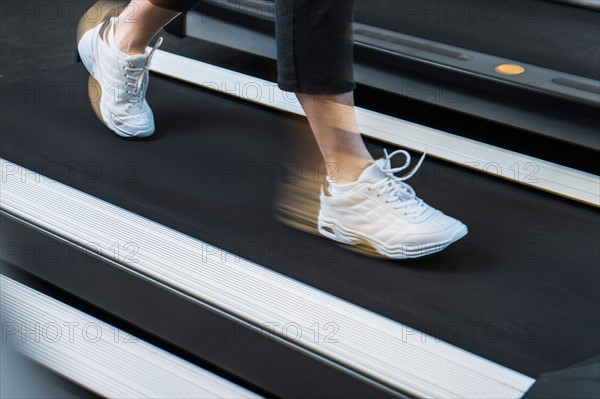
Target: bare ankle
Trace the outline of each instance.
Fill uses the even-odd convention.
[[[146,46],[135,42],[132,38],[133,34],[127,31],[117,24],[115,24],[114,39],[114,43],[118,50],[126,54],[131,55],[137,55],[145,53]]]
[[[366,168],[373,164],[373,159],[368,159],[368,158],[353,162],[333,163],[334,167],[329,167],[329,180],[334,183],[341,184],[349,184],[357,181]]]

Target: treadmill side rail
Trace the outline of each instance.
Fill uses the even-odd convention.
[[[114,327],[3,275],[0,278],[3,325],[24,328],[43,327],[34,334],[30,330],[18,331],[8,339],[8,343],[15,344],[24,355],[47,368],[104,397],[139,397],[168,398],[176,394],[180,398],[258,398],[259,396],[235,384],[133,336],[120,336]]]
[[[387,115],[357,107],[357,115],[360,129],[365,136],[420,152],[426,152],[431,156],[534,188],[600,208],[600,178],[595,175],[515,152],[403,120]],[[280,110],[304,116],[302,108],[294,95],[280,90],[275,83],[157,49],[151,68],[153,72],[225,94]]]
[[[0,163],[3,186],[0,205],[4,212],[46,230],[79,246],[94,242],[94,250],[135,273],[153,279],[183,295],[192,297],[277,337],[325,359],[329,362],[398,393],[416,397],[493,398],[520,398],[533,382],[531,378],[424,334],[407,334],[410,328],[229,253],[40,175],[2,159]],[[338,332],[335,343],[324,340],[315,340],[311,328],[316,323],[323,326],[333,322]],[[134,261],[121,255],[128,253],[127,243],[136,242],[138,250]],[[298,334],[290,334],[289,325],[294,326]]]

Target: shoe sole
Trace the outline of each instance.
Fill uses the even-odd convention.
[[[319,216],[318,227],[319,233],[327,238],[342,244],[348,249],[372,257],[398,260],[415,259],[434,254],[442,251],[452,244],[460,240],[468,234],[468,228],[463,224],[459,225],[448,240],[438,242],[430,243],[412,248],[409,245],[407,249],[401,248],[388,248],[356,232],[345,229],[334,220]]]

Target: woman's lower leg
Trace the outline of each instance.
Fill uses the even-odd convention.
[[[129,54],[143,54],[150,43],[160,30],[180,14],[179,12],[156,6],[147,0],[132,0],[131,2],[116,19],[115,41],[118,48],[123,52]]]
[[[314,95],[297,93],[298,98],[307,116],[327,166],[327,173],[331,181],[342,184],[356,181],[364,169],[372,163],[373,159],[368,151],[360,134],[355,112],[353,91],[344,94],[326,95]]]

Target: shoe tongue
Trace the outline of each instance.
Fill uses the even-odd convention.
[[[385,159],[381,159],[374,162],[371,166],[367,167],[359,177],[359,181],[369,181],[375,183],[387,177],[385,173],[381,171],[381,168],[386,166],[386,162]]]
[[[149,54],[142,54],[138,55],[129,55],[126,57],[126,61],[134,68],[141,68],[145,67],[147,61],[148,55]]]

